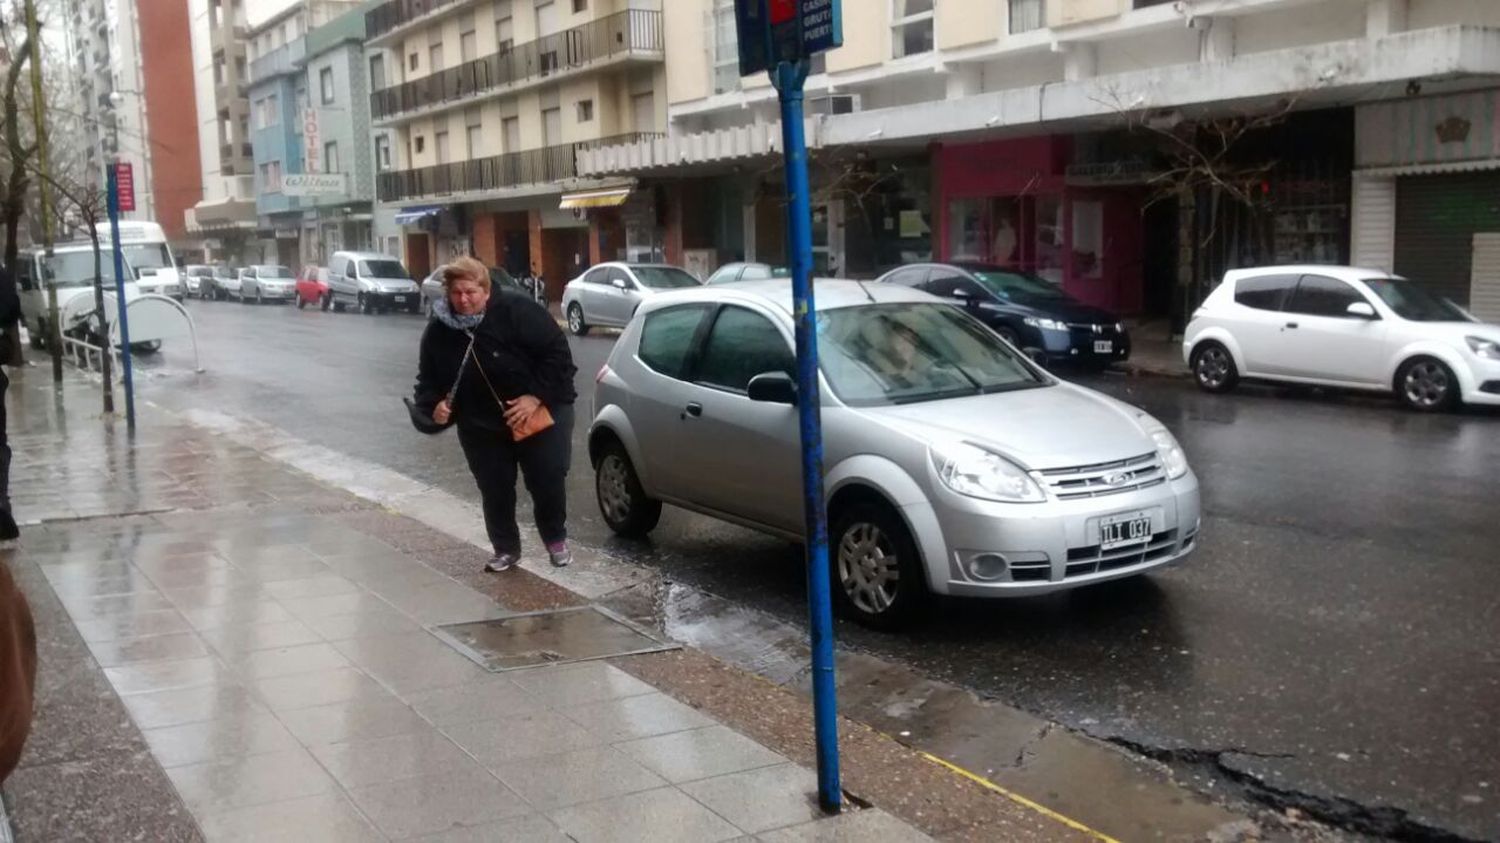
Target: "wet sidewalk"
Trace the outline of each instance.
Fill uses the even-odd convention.
[[[0,551],[32,601],[41,641],[37,720],[21,767],[4,786],[5,805],[19,841],[68,839],[235,840],[923,840],[928,835],[877,806],[894,783],[906,818],[941,837],[956,839],[1072,839],[1079,832],[961,782],[875,734],[844,723],[846,786],[857,795],[840,818],[823,818],[816,805],[804,703],[690,650],[492,672],[438,634],[441,626],[587,602],[529,573],[481,574],[482,551],[166,414],[143,407],[138,434],[98,417],[98,388],[74,374],[56,396],[43,368],[17,373],[12,388],[13,499],[24,532],[18,547]],[[737,728],[678,697],[710,699],[732,697],[719,711],[751,709]]]

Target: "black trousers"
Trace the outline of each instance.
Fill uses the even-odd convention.
[[[10,382],[4,367],[0,365],[0,509],[8,512],[10,508],[9,491],[9,481],[12,452],[8,442],[8,422],[5,405],[5,398]],[[4,337],[0,335],[0,341],[4,341]]]
[[[534,519],[543,542],[549,544],[566,539],[566,479],[570,464],[574,409],[571,404],[548,408],[556,422],[552,427],[519,442],[512,442],[507,431],[497,431],[459,426],[458,437],[481,495],[487,533],[496,554],[520,554],[520,531],[516,521],[516,484],[518,467],[534,504]]]

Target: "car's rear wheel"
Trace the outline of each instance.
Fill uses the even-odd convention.
[[[46,331],[45,324],[39,319],[34,330],[29,331],[29,341],[32,348],[40,350],[46,347]]]
[[[299,291],[296,295],[296,305],[298,309],[305,309],[307,301]]]
[[[1395,380],[1396,392],[1404,404],[1410,409],[1421,412],[1439,412],[1453,408],[1458,403],[1459,389],[1457,379],[1447,365],[1432,357],[1416,357],[1401,365]]]
[[[1239,374],[1232,356],[1226,347],[1219,343],[1210,341],[1200,344],[1195,350],[1192,357],[1192,370],[1196,381],[1201,389],[1213,393],[1227,392],[1237,386]]]
[[[567,314],[567,319],[570,331],[577,336],[582,336],[588,334],[589,328],[584,319],[584,315],[581,307],[576,301],[569,306]]]
[[[885,630],[895,629],[906,623],[927,597],[926,583],[918,550],[904,522],[890,507],[882,503],[864,501],[852,504],[834,515],[830,537],[829,559],[835,605],[845,615],[867,626]]]
[[[605,446],[595,467],[596,495],[600,511],[611,530],[619,535],[632,538],[643,538],[658,524],[662,509],[662,503],[646,495],[628,455],[623,446],[616,441]]]

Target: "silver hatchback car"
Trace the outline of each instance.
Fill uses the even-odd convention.
[[[984,597],[1032,595],[1134,575],[1177,561],[1194,548],[1200,524],[1199,485],[1178,443],[1160,422],[1135,407],[1055,378],[1016,352],[987,327],[957,308],[922,292],[892,285],[818,281],[824,459],[835,599],[844,613],[873,627],[895,627],[931,593]],[[655,527],[664,502],[798,541],[803,535],[790,284],[783,280],[706,287],[644,301],[598,376],[589,444],[601,512],[613,531],[639,537]]]

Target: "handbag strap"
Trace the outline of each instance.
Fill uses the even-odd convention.
[[[480,374],[501,412],[504,413],[506,406],[504,401],[499,397],[490,380],[485,372],[482,364],[473,351],[473,341],[466,355],[474,357],[474,361],[476,369]]]
[[[469,358],[472,353],[476,335],[471,332],[467,332],[469,337],[469,343],[462,358],[452,387],[447,396],[450,405],[456,394]]]

